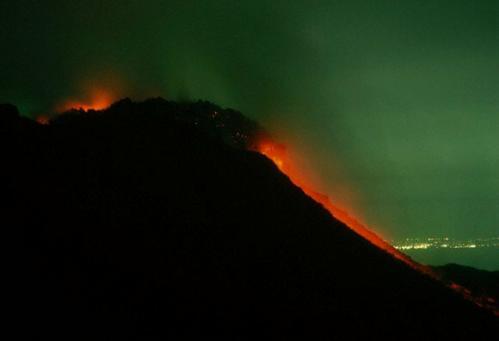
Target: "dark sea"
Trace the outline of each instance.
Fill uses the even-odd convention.
[[[451,263],[474,267],[474,268],[492,271],[499,271],[499,247],[487,247],[489,248],[461,249],[444,249],[446,248],[430,249],[404,250],[403,252],[405,253],[415,260],[421,263],[431,265],[443,265]]]

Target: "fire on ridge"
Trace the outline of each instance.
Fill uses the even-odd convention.
[[[88,90],[84,96],[72,97],[64,100],[55,105],[53,114],[48,115],[44,114],[36,116],[35,120],[42,125],[48,125],[53,117],[68,111],[75,110],[86,112],[93,110],[100,111],[110,107],[116,99],[116,95],[108,89],[101,87],[93,87]]]
[[[82,98],[71,98],[64,101],[57,106],[56,109],[57,112],[63,112],[74,109],[79,110],[87,111],[92,110],[101,110],[105,109],[111,105],[115,99],[115,95],[106,89],[96,87],[91,89],[88,93],[88,95]]]
[[[300,173],[296,168],[296,166],[291,164],[283,147],[270,141],[265,140],[258,143],[258,151],[272,160],[281,171],[288,176],[293,183],[299,187],[309,196],[321,204],[337,219],[361,236],[369,241],[374,245],[390,254],[394,257],[404,262],[413,268],[429,275],[433,275],[432,271],[427,267],[415,262],[410,258],[396,249],[391,245],[366,227],[353,216],[343,209],[332,203],[329,197],[314,190],[306,179]]]
[[[327,209],[332,216],[343,223],[353,231],[380,249],[414,269],[436,280],[441,280],[439,275],[429,267],[416,262],[387,242],[360,222],[357,218],[350,214],[348,209],[341,208],[330,200],[328,196],[314,190],[308,179],[291,160],[287,155],[285,148],[271,139],[266,136],[257,140],[256,143],[249,147],[264,155],[274,162],[281,172],[287,175],[292,182],[303,190],[307,195]],[[100,88],[94,88],[89,94],[85,100],[77,100],[71,99],[63,102],[57,106],[57,112],[60,113],[71,110],[79,110],[85,112],[92,110],[102,111],[111,106],[114,100],[114,96],[110,91]],[[445,284],[454,291],[459,293],[466,299],[473,302],[477,305],[492,311],[495,315],[499,316],[499,311],[495,306],[495,301],[487,297],[476,297],[467,289],[455,283],[451,282]],[[50,124],[50,117],[42,115],[37,117],[37,122],[43,125]]]
[[[296,166],[288,158],[284,147],[270,140],[264,139],[257,144],[257,151],[269,158],[294,184],[302,189],[306,194],[319,203],[332,214],[331,215],[344,224],[356,233],[374,245],[416,270],[436,280],[443,282],[441,277],[430,267],[416,262],[387,242],[360,222],[345,210],[332,203],[329,197],[312,189],[309,182],[299,171]],[[489,310],[497,316],[499,316],[499,310],[494,299],[490,297],[478,296],[474,295],[470,290],[460,285],[453,282],[444,282],[447,287],[458,293],[467,300],[473,302],[478,306]]]

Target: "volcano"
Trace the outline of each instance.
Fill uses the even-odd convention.
[[[499,319],[412,264],[404,257],[397,257],[376,245],[334,217],[329,210],[299,187],[268,157],[257,151],[260,140],[269,140],[269,134],[256,123],[234,110],[224,109],[208,102],[177,103],[158,98],[137,103],[124,99],[103,110],[72,110],[40,123],[20,116],[13,105],[0,105],[0,130],[3,149],[2,192],[7,203],[2,219],[7,238],[9,299],[13,302],[10,315],[16,334],[22,339],[49,337],[53,339],[187,339],[213,336],[222,339],[445,339],[460,338],[486,339],[499,333]]]

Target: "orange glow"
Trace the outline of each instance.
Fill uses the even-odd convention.
[[[492,311],[495,315],[499,317],[499,306],[496,302],[494,298],[486,296],[475,295],[467,288],[453,282],[452,282],[447,286],[456,292],[460,293],[464,298],[468,300],[473,302],[480,307]]]
[[[44,115],[39,115],[41,116],[36,117],[36,122],[42,125],[46,125],[50,124],[50,120],[49,117],[48,117]]]
[[[347,209],[343,209],[332,203],[329,197],[313,190],[303,172],[300,172],[287,155],[285,147],[281,145],[268,140],[264,140],[257,143],[257,151],[271,159],[280,170],[289,177],[294,184],[299,187],[309,196],[329,211],[331,215],[344,224],[356,233],[374,245],[416,270],[434,279],[442,282],[450,289],[458,293],[465,299],[475,303],[478,306],[489,310],[497,316],[499,316],[499,309],[497,303],[492,298],[473,295],[470,290],[453,282],[447,283],[441,279],[439,275],[429,267],[416,262],[395,248],[361,223],[358,219],[349,213]]]
[[[70,99],[65,101],[56,107],[56,111],[61,112],[67,111],[73,109],[86,111],[93,110],[102,110],[108,108],[113,102],[116,98],[111,92],[105,89],[101,88],[93,88],[89,90],[87,97],[86,95],[84,99]]]
[[[413,268],[430,276],[436,277],[430,268],[413,261],[412,259],[396,249],[391,245],[361,223],[345,209],[341,208],[332,202],[328,196],[320,193],[312,189],[311,183],[297,168],[290,160],[287,156],[284,146],[275,143],[271,141],[266,140],[258,143],[257,151],[271,159],[282,172],[287,175],[294,184],[302,189],[306,194],[319,203],[330,212],[332,216],[343,223],[352,230],[365,239],[369,241],[374,245],[390,254]]]

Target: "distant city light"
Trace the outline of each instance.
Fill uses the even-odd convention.
[[[399,250],[412,250],[437,249],[441,248],[454,249],[464,249],[487,248],[499,248],[499,237],[488,238],[467,240],[455,240],[448,237],[429,237],[425,238],[407,238],[403,240],[393,242],[393,246]]]

